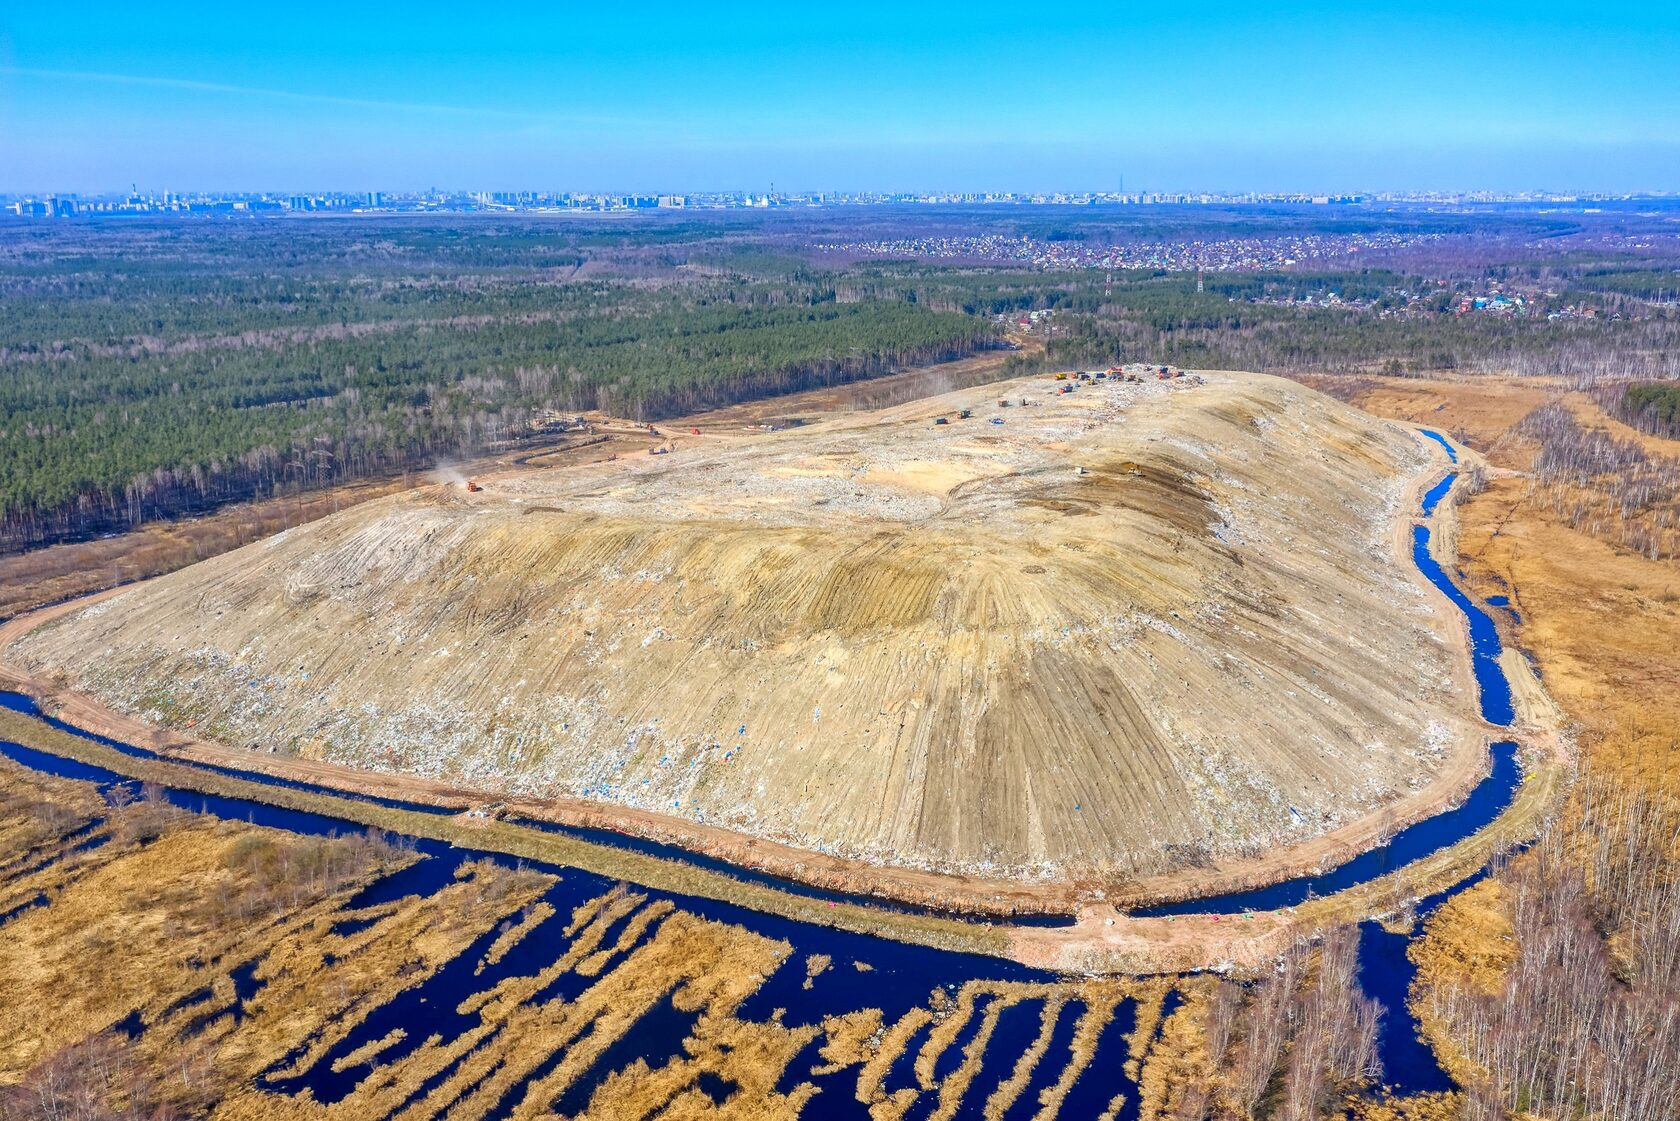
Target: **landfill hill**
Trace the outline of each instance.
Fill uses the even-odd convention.
[[[703,825],[875,864],[988,877],[1079,879],[1160,873],[1318,836],[1405,799],[1480,751],[1459,632],[1408,559],[1406,526],[1439,453],[1417,434],[1277,377],[1208,372],[1162,381],[1020,379],[766,435],[679,437],[672,453],[490,477],[479,492],[448,484],[374,501],[125,591],[31,632],[7,656],[127,714],[236,747],[434,779],[509,797],[584,799],[678,827]]]

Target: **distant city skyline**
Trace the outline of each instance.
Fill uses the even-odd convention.
[[[257,6],[220,8],[211,16],[164,16],[141,5],[14,5],[0,17],[0,193],[100,193],[142,189],[216,192],[465,189],[714,192],[779,189],[796,192],[1116,192],[1229,192],[1471,191],[1646,192],[1680,189],[1680,6],[1613,0],[1590,9],[1552,2],[1433,10],[1398,4],[1069,5],[1048,14],[980,0],[976,2],[769,9],[647,3],[630,14],[587,7],[465,15],[458,5],[367,3],[325,15]]]
[[[0,215],[45,218],[132,214],[184,214],[224,212],[304,214],[623,211],[749,209],[890,205],[928,205],[1122,207],[1169,205],[1254,206],[1468,206],[1498,204],[1592,208],[1607,203],[1659,203],[1680,207],[1680,192],[1433,191],[1285,192],[1085,191],[1015,192],[830,192],[738,191],[582,192],[527,190],[472,191],[431,189],[423,191],[336,190],[321,191],[259,191],[147,190],[135,185],[125,192],[0,192]]]

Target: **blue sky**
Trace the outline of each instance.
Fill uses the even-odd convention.
[[[0,191],[174,188],[764,189],[1115,189],[1240,189],[1466,188],[1680,189],[1680,4],[1510,5],[1151,3],[1001,5],[977,3],[640,4],[5,4],[0,12]]]

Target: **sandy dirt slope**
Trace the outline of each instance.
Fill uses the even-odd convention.
[[[497,476],[481,494],[440,487],[379,500],[76,609],[28,634],[7,656],[131,715],[230,745],[536,797],[584,799],[871,863],[984,876],[1113,880],[1310,839],[1415,796],[1450,771],[1468,774],[1481,744],[1455,622],[1413,570],[1400,544],[1418,484],[1437,459],[1416,435],[1278,378],[1216,373],[1169,383],[1100,384],[1063,396],[1047,378],[988,386],[749,440],[692,439],[671,455]]]

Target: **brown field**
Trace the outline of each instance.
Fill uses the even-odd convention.
[[[558,914],[539,899],[556,881],[549,875],[470,863],[442,890],[353,910],[345,905],[356,888],[417,858],[374,838],[317,839],[189,814],[145,800],[109,808],[83,783],[42,777],[0,760],[0,796],[8,804],[58,807],[54,830],[0,832],[0,888],[8,899],[45,893],[51,900],[8,921],[0,958],[0,1117],[97,1116],[251,1118],[479,1117],[511,1093],[516,1117],[546,1116],[569,1093],[575,1115],[610,1119],[690,1115],[793,1118],[816,1093],[844,1092],[875,1118],[899,1117],[926,1098],[935,1117],[949,1117],[966,1100],[999,1118],[1019,1099],[1040,1064],[1050,1064],[1034,1114],[1048,1121],[1077,1079],[1118,1074],[1122,1058],[1106,1052],[1104,1072],[1089,1071],[1096,1040],[1121,1001],[1139,1008],[1125,1066],[1136,1077],[1167,1056],[1155,1031],[1168,981],[975,982],[937,989],[897,1021],[871,1010],[802,1023],[742,1018],[741,1003],[779,969],[814,971],[787,943],[693,915],[621,885]],[[423,985],[476,944],[481,973],[533,938],[542,940],[541,968],[481,983],[459,1006],[470,1027],[403,1047],[424,1017],[372,1039],[329,1064],[355,1082],[348,1095],[327,1105],[285,1083],[319,1065],[376,1009]],[[692,1019],[675,1053],[596,1062],[656,1013]],[[1021,1004],[1042,1020],[1038,1043],[1022,1056],[987,1050],[1000,1016]],[[68,852],[64,840],[92,822],[105,844]],[[1073,1022],[1067,1045],[1050,1048],[1050,1028],[1064,1016]],[[934,1077],[944,1051],[959,1050],[954,1075]],[[867,980],[864,964],[836,961],[830,967]],[[793,1062],[815,1041],[818,1058],[808,1071]],[[558,981],[576,995],[535,999]],[[959,1043],[964,1027],[978,1022],[980,1033]]]
[[[1680,838],[1680,565],[1628,547],[1630,528],[1674,518],[1671,500],[1627,507],[1620,475],[1579,473],[1564,493],[1532,472],[1542,437],[1520,423],[1541,405],[1561,405],[1583,430],[1602,430],[1672,463],[1680,443],[1639,435],[1562,380],[1467,378],[1433,382],[1369,379],[1351,397],[1362,407],[1463,433],[1490,461],[1487,488],[1459,505],[1458,559],[1475,595],[1507,595],[1520,620],[1501,618],[1506,642],[1535,657],[1547,691],[1567,720],[1584,776],[1546,841],[1495,878],[1443,905],[1410,951],[1421,972],[1412,997],[1437,1052],[1471,1092],[1477,1116],[1497,1116],[1501,1095],[1529,1095],[1539,1115],[1582,1112],[1615,1117],[1672,1116],[1675,1043],[1658,1010],[1678,997],[1671,959]],[[1593,1065],[1608,1051],[1618,1056],[1607,1070]]]
[[[1605,415],[1589,398],[1559,382],[1528,379],[1467,378],[1452,382],[1370,379],[1374,384],[1353,402],[1378,414],[1429,422],[1446,431],[1465,433],[1495,471],[1484,492],[1459,505],[1459,558],[1468,576],[1468,590],[1481,597],[1506,594],[1522,619],[1520,627],[1505,620],[1509,637],[1538,660],[1547,691],[1577,727],[1583,751],[1594,762],[1628,770],[1642,785],[1673,786],[1680,776],[1680,608],[1680,568],[1670,561],[1652,560],[1604,539],[1604,535],[1569,528],[1538,499],[1525,476],[1537,446],[1512,430],[1532,409],[1555,398],[1589,425],[1615,431],[1661,455],[1680,455],[1680,443],[1642,435]]]

